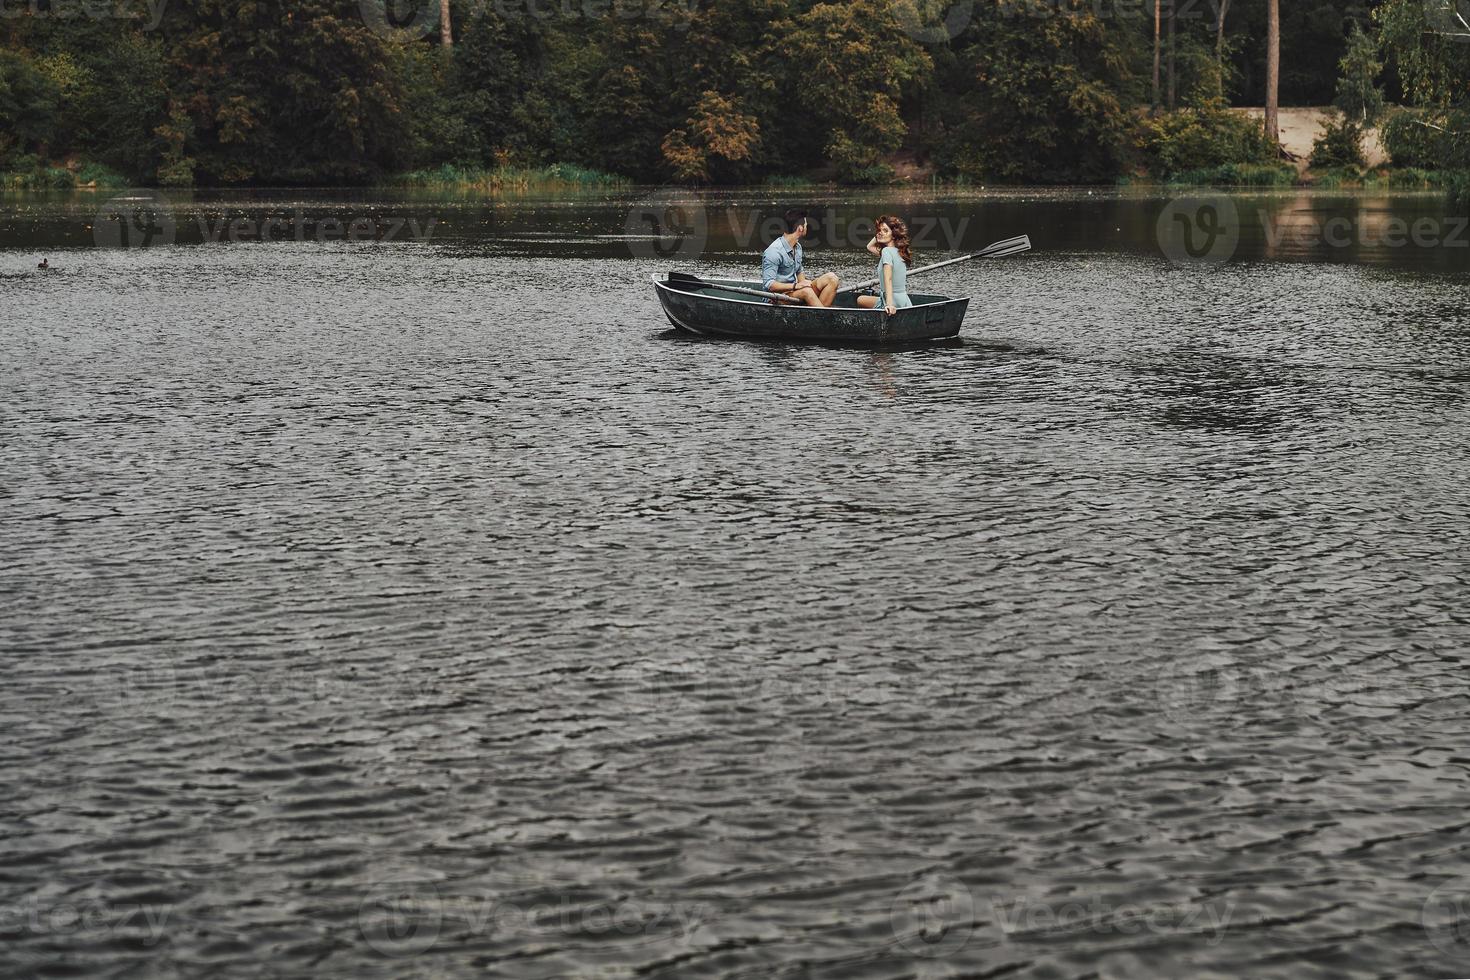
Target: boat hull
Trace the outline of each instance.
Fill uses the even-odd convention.
[[[834,307],[821,308],[767,301],[759,298],[720,290],[720,285],[760,290],[760,283],[735,280],[706,279],[706,288],[694,289],[683,283],[674,284],[656,277],[652,280],[665,315],[675,327],[698,334],[754,339],[809,341],[863,344],[898,344],[949,338],[959,335],[970,299],[910,294],[915,305],[889,316],[883,311],[858,308],[851,295],[842,296]]]

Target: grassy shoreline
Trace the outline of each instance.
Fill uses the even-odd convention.
[[[1208,187],[1237,190],[1294,188],[1329,190],[1410,190],[1443,191],[1460,198],[1470,187],[1470,172],[1407,167],[1343,168],[1299,171],[1290,164],[1235,163],[1166,175],[1123,175],[1111,183],[1066,186],[1158,188]],[[549,190],[619,190],[641,185],[630,179],[565,163],[536,167],[459,167],[451,165],[393,175],[378,183],[353,186],[438,191],[476,191],[486,193],[519,193]],[[88,163],[63,167],[47,166],[19,171],[0,171],[0,191],[113,191],[138,186],[104,165]],[[869,192],[885,190],[979,191],[1050,185],[1009,184],[935,175],[923,180],[896,180],[885,185],[853,184],[781,174],[744,187],[785,194],[838,189]],[[659,185],[701,190],[704,185]],[[279,185],[310,189],[313,185]],[[220,185],[240,188],[252,185]],[[172,188],[184,192],[193,188]]]
[[[490,168],[445,166],[387,176],[379,182],[356,186],[401,187],[435,189],[460,189],[493,191],[570,188],[615,188],[632,186],[634,182],[619,176],[566,164],[553,164],[541,167],[502,167]],[[93,163],[72,163],[66,166],[37,165],[22,169],[0,171],[0,190],[117,190],[135,186],[153,186],[134,182],[104,165]],[[269,186],[295,186],[305,188],[320,186],[313,184]],[[189,187],[175,187],[174,190],[189,190]],[[223,186],[250,187],[246,184]]]
[[[565,187],[572,188],[612,188],[632,186],[633,182],[620,176],[567,164],[555,164],[539,167],[461,167],[446,163],[438,168],[412,171],[389,178],[386,186],[444,189],[472,189],[494,191]]]
[[[74,167],[36,166],[20,170],[0,171],[0,188],[7,190],[59,190],[82,189],[113,190],[127,188],[130,184],[123,175],[101,164],[86,163]]]

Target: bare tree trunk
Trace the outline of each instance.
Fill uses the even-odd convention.
[[[1173,112],[1177,107],[1177,81],[1176,64],[1177,42],[1177,12],[1178,0],[1169,0],[1168,55],[1168,109]]]
[[[1225,84],[1224,52],[1226,16],[1230,5],[1230,0],[1219,0],[1217,15],[1216,46],[1216,56],[1218,80],[1218,94],[1222,99],[1225,94]]]
[[[1161,28],[1162,0],[1154,0],[1154,48],[1152,94],[1152,112],[1157,114],[1161,104],[1160,85],[1161,63]]]
[[[1268,18],[1265,107],[1265,132],[1273,143],[1279,143],[1279,112],[1280,36],[1280,23],[1279,0],[1268,0]]]
[[[450,0],[440,0],[440,31],[441,43],[443,50],[446,55],[452,51],[452,34],[450,8]]]

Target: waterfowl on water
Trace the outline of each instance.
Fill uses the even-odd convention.
[[[37,269],[49,269],[49,258],[43,258],[43,260],[38,264]]]

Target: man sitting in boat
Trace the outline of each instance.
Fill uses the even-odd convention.
[[[810,306],[831,307],[840,283],[835,273],[826,273],[814,280],[807,279],[803,271],[803,251],[799,240],[808,233],[807,212],[799,209],[787,210],[784,216],[786,233],[774,240],[764,251],[762,261],[762,274],[763,288],[771,292],[785,294]]]

